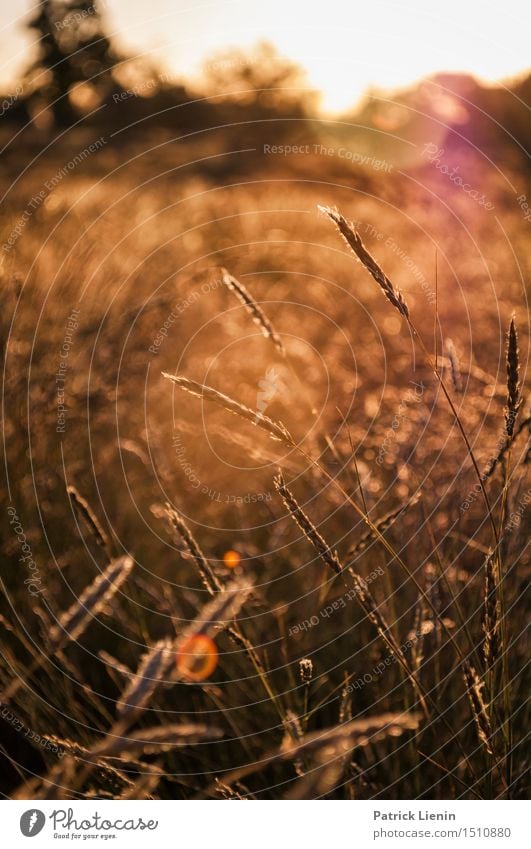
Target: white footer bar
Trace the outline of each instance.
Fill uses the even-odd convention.
[[[525,813],[529,814],[526,802],[504,801],[421,801],[380,802],[362,801],[265,801],[240,803],[229,801],[88,801],[60,802],[39,800],[34,803],[30,801],[5,801],[2,805],[2,845],[9,849],[21,846],[35,848],[82,845],[121,847],[140,847],[198,849],[358,849],[369,847],[434,847],[460,849],[479,847],[522,849],[531,845],[531,824],[525,822]]]

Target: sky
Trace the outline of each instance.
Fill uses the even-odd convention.
[[[230,46],[249,47],[261,38],[273,42],[281,52],[306,68],[310,85],[322,91],[322,107],[332,113],[353,106],[370,86],[390,90],[408,85],[423,76],[442,71],[470,72],[487,82],[513,78],[530,68],[530,0],[411,0],[232,0],[99,0],[109,30],[115,33],[119,45],[159,60],[166,71],[177,77],[197,77],[202,62],[215,52]],[[0,85],[6,90],[16,85],[17,77],[31,55],[31,37],[25,32],[24,23],[33,6],[32,0],[0,0]]]

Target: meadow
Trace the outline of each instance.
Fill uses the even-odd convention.
[[[268,122],[248,141],[230,129],[177,141],[159,134],[126,145],[80,128],[53,145],[10,151],[2,181],[2,312],[4,465],[1,610],[2,794],[11,798],[445,799],[518,798],[526,795],[526,604],[530,412],[524,378],[529,352],[527,299],[529,222],[518,196],[530,194],[528,173],[511,153],[501,169],[466,146],[444,150],[425,132],[427,156],[406,164],[387,149],[370,155],[332,128],[301,127],[288,153]]]

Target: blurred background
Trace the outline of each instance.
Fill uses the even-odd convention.
[[[501,16],[495,3],[449,1],[440,9],[432,9],[415,0],[404,7],[380,0],[369,8],[341,0],[333,0],[326,9],[297,0],[287,5],[274,0],[267,4],[235,2],[202,3],[192,8],[157,0],[148,6],[140,0],[86,0],[47,0],[34,4],[1,4],[3,124],[31,122],[32,133],[81,122],[109,128],[141,120],[141,131],[202,128],[245,115],[248,121],[275,116],[299,125],[290,132],[300,132],[300,118],[331,118],[327,132],[340,132],[338,124],[350,125],[340,139],[367,141],[380,135],[379,144],[396,144],[404,157],[404,138],[416,143],[428,117],[468,139],[496,135],[496,124],[520,143],[525,142],[526,96],[529,92],[528,30],[523,2],[510,0]],[[126,105],[118,98],[129,92]]]

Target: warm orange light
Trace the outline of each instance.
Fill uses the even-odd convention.
[[[233,569],[239,566],[241,562],[241,555],[237,551],[233,550],[229,550],[224,553],[223,560],[225,566],[230,569]]]
[[[186,640],[178,651],[176,657],[176,663],[178,671],[185,679],[192,681],[200,681],[204,680],[210,676],[216,668],[218,660],[218,653],[217,648],[213,640],[209,637],[205,635],[195,635]]]

